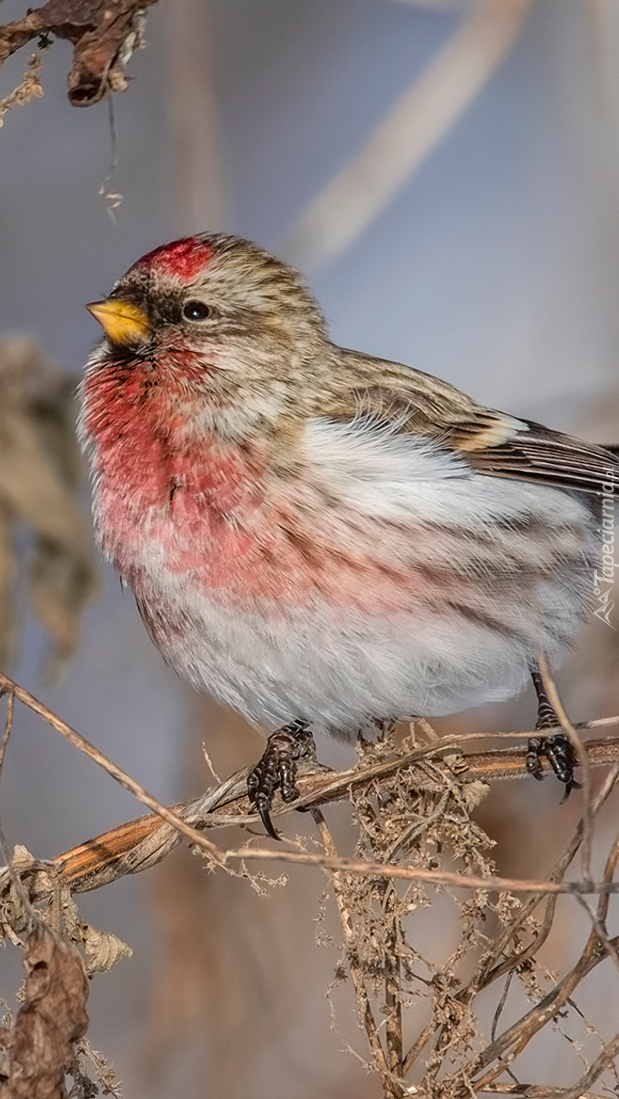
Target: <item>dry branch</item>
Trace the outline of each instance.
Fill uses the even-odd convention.
[[[117,827],[58,856],[44,868],[41,883],[34,877],[31,886],[38,898],[49,891],[50,883],[44,879],[53,869],[53,878],[76,892],[84,892],[99,888],[127,874],[148,869],[166,857],[182,838],[173,822],[163,827],[157,817],[150,814]],[[381,781],[391,779],[396,772],[403,773],[411,764],[440,754],[434,747],[409,753],[400,760],[367,767],[361,767],[334,774],[323,769],[302,774],[297,782],[302,797],[292,806],[277,802],[273,815],[283,816],[302,809],[309,809],[348,797],[351,791],[371,787],[380,793]],[[251,810],[245,793],[247,773],[244,769],[198,799],[172,807],[170,811],[193,829],[218,828],[230,825],[259,826],[259,818]],[[340,867],[354,873],[372,872],[392,876],[474,888],[481,886],[528,892],[556,893],[578,891],[579,883],[556,884],[497,878],[488,882],[445,872],[425,872],[384,864],[380,868],[348,860],[339,860]],[[526,776],[526,748],[481,753],[462,753],[457,762],[469,781],[489,781]],[[253,847],[219,852],[223,861],[262,858],[327,866],[327,859],[298,852]],[[619,759],[619,737],[589,741],[586,751],[594,767]],[[454,751],[454,743],[446,742],[439,750],[448,755]],[[592,882],[591,892],[595,893],[599,886]]]
[[[133,820],[82,844],[44,864],[33,864],[26,874],[33,899],[50,895],[59,884],[67,886],[74,892],[84,892],[99,888],[129,873],[139,872],[163,860],[184,836],[218,864],[262,860],[288,862],[366,874],[473,889],[530,893],[605,893],[619,891],[619,885],[611,882],[566,882],[525,880],[468,874],[316,855],[305,852],[249,846],[233,849],[220,848],[201,833],[202,829],[236,825],[260,825],[257,815],[251,811],[246,794],[247,770],[240,771],[192,802],[168,808],[48,708],[4,674],[0,672],[0,689],[32,709],[71,743],[86,754],[156,814]],[[337,773],[315,764],[306,766],[298,779],[300,798],[291,806],[276,801],[272,815],[282,815],[347,798],[355,791],[370,790],[379,794],[394,777],[402,777],[414,788],[415,784],[414,766],[442,758],[447,775],[453,768],[467,785],[526,776],[526,747],[471,753],[460,752],[461,745],[483,739],[519,739],[532,734],[471,734],[432,744]],[[585,753],[593,766],[607,765],[619,760],[619,736],[589,741]],[[619,725],[619,717],[581,724],[581,730]],[[8,886],[8,869],[0,879],[0,891]]]
[[[388,1099],[402,1099],[411,1092],[410,1073],[425,1065],[419,1094],[428,1099],[459,1099],[495,1090],[532,1099],[572,1099],[588,1091],[613,1063],[619,1038],[608,1041],[572,1088],[550,1088],[501,1079],[534,1036],[570,1009],[581,981],[608,957],[619,966],[619,938],[608,934],[606,923],[611,895],[619,891],[614,875],[619,857],[619,834],[611,845],[601,881],[589,881],[587,854],[582,878],[565,879],[579,849],[593,848],[595,820],[619,778],[619,736],[582,741],[582,732],[619,725],[619,717],[572,727],[560,706],[556,708],[576,743],[583,768],[613,765],[595,797],[588,782],[581,817],[563,852],[543,881],[499,877],[484,851],[492,843],[470,816],[492,782],[526,775],[526,746],[487,747],[525,738],[530,734],[474,734],[417,745],[412,730],[403,742],[389,734],[375,745],[361,744],[357,766],[336,773],[308,760],[298,780],[301,798],[293,806],[275,805],[277,815],[310,808],[318,828],[322,853],[307,851],[298,841],[293,845],[220,847],[204,836],[205,829],[258,824],[246,796],[246,771],[238,772],[194,801],[168,809],[58,717],[2,673],[0,688],[8,697],[7,730],[11,725],[14,700],[25,704],[151,808],[154,813],[122,825],[47,862],[38,862],[20,848],[0,877],[0,918],[5,933],[15,939],[51,918],[64,937],[89,949],[102,942],[107,959],[90,966],[104,968],[127,950],[120,942],[81,923],[71,895],[94,889],[159,863],[184,837],[208,857],[209,865],[251,878],[248,866],[255,861],[311,865],[329,874],[342,922],[344,956],[339,968],[350,972],[361,1026],[369,1044],[372,1063]],[[462,937],[453,954],[440,964],[424,959],[409,945],[406,928],[411,912],[430,903],[427,888],[448,887],[461,919]],[[553,927],[556,900],[560,894],[573,894],[590,917],[591,929],[577,963],[549,989],[537,958]],[[348,800],[358,827],[358,842],[353,857],[341,857],[319,806],[338,800]],[[499,993],[489,1036],[484,1037],[473,1014],[478,994],[494,985]],[[501,1034],[499,1026],[505,1003],[519,983],[533,1004]],[[420,995],[432,1002],[432,1016],[410,1038],[404,1018]],[[500,922],[492,939],[482,929],[489,913]],[[441,857],[446,850],[463,869],[447,869]],[[597,910],[583,900],[584,894],[598,894]],[[476,955],[472,970],[464,961]]]

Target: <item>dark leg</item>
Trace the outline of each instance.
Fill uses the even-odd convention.
[[[565,792],[562,801],[566,800],[572,789],[581,787],[574,777],[575,758],[570,740],[563,732],[548,736],[543,736],[529,738],[526,762],[527,769],[538,781],[544,778],[540,759],[545,756],[551,765],[556,777],[565,784]],[[531,673],[538,700],[538,713],[535,731],[541,731],[558,726],[560,723],[547,695],[542,678],[538,670],[534,668]]]
[[[266,748],[260,760],[249,774],[247,783],[249,800],[258,812],[267,833],[274,839],[279,840],[280,836],[275,829],[271,820],[270,811],[274,794],[279,790],[284,801],[292,802],[299,796],[295,782],[296,764],[299,759],[315,753],[315,746],[308,722],[297,720],[281,728],[268,737]]]

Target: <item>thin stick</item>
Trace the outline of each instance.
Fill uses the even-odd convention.
[[[546,881],[505,878],[483,873],[479,875],[339,857],[317,802],[343,798],[354,789],[390,790],[393,777],[410,784],[432,775],[432,789],[459,787],[475,779],[490,781],[525,771],[525,753],[522,747],[462,754],[461,745],[493,734],[469,734],[375,763],[337,774],[319,769],[298,776],[303,796],[292,807],[312,806],[323,841],[323,853],[245,845],[224,850],[207,840],[200,828],[252,820],[251,814],[233,818],[230,808],[247,806],[245,773],[241,771],[189,805],[166,808],[74,730],[14,682],[0,673],[0,693],[9,692],[6,730],[0,746],[0,773],[12,724],[15,698],[25,704],[153,810],[157,814],[120,827],[47,863],[31,864],[19,874],[19,884],[34,900],[43,900],[64,884],[72,891],[86,891],[158,862],[184,835],[224,868],[234,862],[271,861],[314,866],[332,873],[347,945],[360,1016],[387,1096],[402,1099],[406,1089],[404,1076],[432,1033],[427,1027],[403,1059],[399,977],[394,967],[387,994],[386,1050],[374,1015],[361,963],[354,960],[355,932],[346,904],[346,875],[370,876],[388,881],[422,882],[459,889],[533,894],[527,912],[546,894],[549,903],[542,934],[551,923],[556,896],[574,894],[594,925],[579,963],[539,1003],[497,1039],[493,1031],[488,1047],[453,1076],[454,1094],[462,1099],[472,1091],[488,1090],[534,1036],[569,1002],[575,987],[598,964],[609,955],[619,970],[619,938],[609,938],[605,925],[610,895],[619,891],[619,883],[612,880],[619,857],[619,834],[607,860],[602,882],[591,881],[590,854],[582,861],[587,880],[564,881],[563,876],[585,836],[591,839],[594,817],[615,784],[619,768],[616,764],[595,800],[585,797],[586,809],[564,854]],[[578,738],[574,743],[583,771],[619,758],[619,737],[584,743]],[[512,970],[523,963],[523,954],[515,952],[491,973],[487,968],[464,989],[468,1001],[505,966]],[[8,868],[0,878],[0,897],[5,903],[5,921],[10,923],[11,895],[7,887],[16,868]],[[548,1089],[548,1098],[573,1099],[575,1089]],[[600,896],[596,914],[582,899],[590,893]],[[538,935],[524,955],[536,953],[541,943]],[[588,1075],[582,1079],[583,1090],[597,1077]],[[453,768],[450,753],[458,750],[457,769]],[[519,925],[520,913],[510,926],[511,936]],[[573,728],[566,719],[562,726],[568,735]],[[602,1056],[614,1049],[611,1042]],[[607,726],[618,719],[604,719]]]
[[[469,1080],[473,1074],[496,1062],[482,1077],[474,1081],[475,1090],[483,1090],[491,1084],[529,1043],[534,1035],[540,1031],[568,1002],[577,986],[590,971],[609,955],[599,953],[597,932],[592,931],[580,959],[568,974],[540,1001],[498,1038],[479,1054],[473,1063],[464,1067],[461,1071],[462,1078]],[[612,945],[616,948],[618,943],[615,939]]]
[[[38,714],[67,740],[99,765],[121,785],[168,823],[195,842],[219,864],[222,860],[222,851],[184,821],[173,811],[167,808],[108,757],[28,692],[0,671],[0,686],[11,692],[11,696],[17,699]]]
[[[331,876],[345,943],[351,976],[355,990],[358,1016],[366,1032],[377,1070],[380,1075],[386,1095],[399,1099],[402,1094],[401,1088],[395,1090],[385,1052],[382,1045],[368,996],[362,971],[356,955],[356,943],[351,916],[345,901],[344,882],[340,873],[334,871]],[[312,812],[326,856],[332,861],[337,859],[337,850],[330,830],[320,809],[314,808]]]
[[[224,851],[207,841],[201,832],[187,824],[179,814],[191,815],[195,802],[187,807],[180,806],[170,810],[161,807],[159,814],[172,828],[180,831],[221,864],[239,860],[263,860],[305,864],[357,874],[371,874],[382,877],[469,889],[555,895],[576,893],[585,894],[602,894],[619,892],[619,882],[542,881],[496,877],[483,878],[461,873],[406,866],[393,866],[380,862],[367,862],[339,858],[331,861],[325,856],[276,848],[243,847]],[[60,879],[69,885],[73,891],[84,892],[104,885],[127,873],[150,867],[159,860],[157,852],[157,830],[161,828],[152,817],[145,817],[113,830],[52,860]],[[48,892],[44,866],[40,884],[29,870],[33,895],[42,896]],[[149,847],[131,866],[123,862],[123,856],[139,850],[140,844],[146,842]],[[160,858],[170,850],[168,834],[162,834]],[[217,802],[216,790],[209,800]]]
[[[609,937],[602,923],[597,915],[584,898],[580,896],[576,896],[577,901],[587,914],[592,923],[596,933],[612,960],[619,974],[619,953]]]
[[[477,1089],[477,1094],[495,1094],[516,1096],[525,1099],[565,1099],[570,1089],[566,1088],[555,1088],[541,1085],[519,1084],[510,1085],[504,1084],[496,1084],[487,1088]],[[590,1092],[582,1092],[579,1099],[608,1099],[608,1096],[603,1096],[599,1094]]]
[[[549,699],[559,719],[561,726],[568,737],[582,769],[583,789],[583,808],[582,815],[583,825],[582,858],[583,876],[586,881],[591,880],[591,865],[593,834],[592,795],[591,775],[589,760],[582,741],[579,735],[567,716],[558,694],[556,687],[550,675],[546,658],[542,653],[537,664]]]
[[[420,881],[436,885],[445,885],[459,889],[476,890],[481,889],[487,892],[498,892],[594,895],[619,892],[619,882],[587,882],[575,880],[564,882],[542,881],[491,876],[485,877],[438,870],[429,870],[408,866],[395,866],[373,861],[362,861],[341,857],[334,858],[303,852],[245,846],[216,852],[223,855],[224,864],[233,861],[257,861],[261,860],[313,866],[324,869],[339,870],[358,875],[369,875],[407,881]],[[192,841],[201,847],[205,841],[201,834],[190,829]],[[171,814],[175,828],[175,820],[182,820]],[[185,825],[182,831],[187,832],[189,827]],[[208,845],[209,854],[213,845]]]
[[[583,881],[555,882],[495,877],[484,878],[460,873],[406,866],[391,866],[378,862],[368,862],[279,849],[243,847],[224,851],[211,842],[173,810],[166,808],[126,773],[32,695],[4,674],[0,672],[0,685],[13,692],[16,698],[37,713],[70,742],[86,754],[172,827],[188,838],[221,866],[232,861],[262,860],[308,865],[362,875],[371,874],[382,877],[410,881],[420,881],[457,888],[524,893],[570,894],[574,893],[587,894],[614,893],[619,891],[619,883]],[[409,754],[386,765],[369,768],[366,775],[374,776],[379,773],[392,773],[410,761],[436,753],[437,749],[434,747]],[[354,772],[347,775],[347,786],[354,782]],[[305,804],[303,798],[294,805],[300,808]],[[441,753],[447,747],[441,744]]]
[[[33,926],[39,926],[41,922],[40,915],[32,905],[25,886],[19,874],[12,863],[2,825],[0,821],[0,852],[6,863],[9,879],[19,899]],[[0,777],[1,777],[6,752],[13,727],[15,694],[10,688],[7,693],[5,728],[0,747]],[[0,688],[0,694],[4,694],[6,689]]]
[[[586,1093],[589,1086],[596,1081],[599,1077],[610,1065],[619,1052],[619,1033],[612,1040],[605,1045],[600,1053],[588,1070],[573,1087],[561,1093],[561,1099],[581,1099]]]
[[[1,775],[6,751],[12,730],[14,711],[14,692],[9,690],[7,700],[7,709],[6,714],[5,729],[0,746],[0,777]],[[0,691],[0,697],[6,692],[3,687]]]
[[[479,991],[499,978],[517,964],[522,965],[537,952],[546,940],[553,924],[557,897],[549,897],[542,924],[532,943],[525,950],[513,953],[492,969],[515,932],[533,912],[542,897],[531,897],[523,907],[516,921],[509,926],[499,940],[493,944],[492,950],[484,960],[482,972],[471,982]],[[548,875],[548,880],[562,880],[578,850],[582,841],[582,818],[558,860]],[[595,817],[610,795],[619,777],[619,761],[614,766],[595,798],[592,810]],[[605,880],[612,880],[614,870],[611,874],[605,873]],[[600,903],[605,900],[608,904],[609,895],[603,895]],[[598,912],[600,918],[605,918]]]

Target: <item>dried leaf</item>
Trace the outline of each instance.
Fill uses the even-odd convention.
[[[77,906],[71,895],[70,890],[64,887],[57,896],[62,916],[65,937],[74,943],[83,945],[89,960],[87,964],[87,974],[108,971],[121,957],[132,957],[133,951],[129,946],[112,933],[101,931],[86,923],[82,920]]]
[[[81,613],[98,588],[87,528],[75,498],[81,479],[81,463],[75,432],[74,379],[51,365],[35,342],[22,336],[0,341],[0,661],[5,667],[14,656],[16,640],[15,616],[10,592],[25,563],[18,562],[14,542],[15,527],[25,522],[33,534],[34,544],[29,563],[29,588],[34,612],[53,640],[47,668],[48,679],[54,677],[77,646]]]
[[[83,960],[74,946],[59,939],[46,928],[38,928],[27,939],[23,962],[27,973],[24,994],[24,1002],[18,1013],[13,1028],[0,1031],[0,1046],[4,1053],[3,1076],[0,1092],[0,1099],[66,1099],[65,1074],[75,1059],[74,1043],[86,1033],[88,1022],[86,1007],[88,984]]]
[[[133,953],[131,947],[112,933],[99,930],[85,923],[82,927],[82,940],[89,959],[87,966],[87,970],[89,974],[108,971],[118,961],[124,957],[131,957]]]
[[[50,0],[40,8],[28,10],[24,18],[0,27],[0,65],[13,53],[35,38],[40,39],[50,35],[71,41],[74,48],[73,64],[68,77],[69,99],[74,106],[87,106],[100,101],[111,90],[124,90],[127,85],[124,69],[134,49],[142,44],[144,10],[156,0]]]
[[[13,604],[12,593],[15,576],[15,570],[12,550],[11,527],[11,518],[9,510],[0,501],[0,667],[7,667],[15,648],[16,640],[16,618]]]

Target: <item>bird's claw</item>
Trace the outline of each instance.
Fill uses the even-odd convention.
[[[264,828],[267,834],[273,839],[277,841],[281,841],[281,837],[274,826],[270,814],[270,807],[272,799],[260,791],[255,801],[255,806],[258,812]]]
[[[526,760],[527,771],[540,781],[545,777],[541,761],[544,756],[550,764],[556,776],[565,786],[565,790],[562,803],[566,801],[572,789],[579,789],[581,784],[577,782],[574,776],[574,769],[576,761],[572,745],[568,737],[563,733],[558,733],[550,736],[540,735],[529,739]]]
[[[280,836],[273,825],[270,814],[274,794],[279,790],[283,801],[287,803],[294,801],[299,796],[296,784],[296,765],[298,760],[314,752],[314,741],[308,725],[305,721],[298,720],[284,726],[268,737],[266,748],[260,760],[248,775],[247,785],[249,800],[259,814],[266,832],[273,839],[280,840]]]

